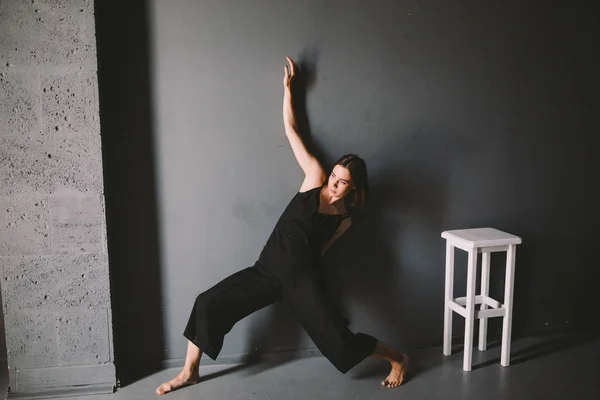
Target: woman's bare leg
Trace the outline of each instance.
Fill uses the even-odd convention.
[[[202,354],[200,349],[195,344],[188,340],[188,346],[186,356],[185,364],[181,372],[174,378],[169,381],[162,384],[156,390],[157,394],[162,395],[185,386],[191,385],[199,382],[200,379],[198,371],[199,364]]]
[[[392,368],[390,373],[387,377],[381,384],[388,387],[395,387],[401,385],[403,381],[405,373],[408,367],[409,359],[406,355],[396,351],[389,346],[381,342],[378,342],[375,350],[371,356],[375,358],[388,360],[391,364]]]

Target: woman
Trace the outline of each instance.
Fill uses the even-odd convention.
[[[197,297],[184,333],[188,343],[185,365],[176,377],[158,387],[156,393],[163,394],[199,381],[198,367],[202,352],[214,360],[220,352],[225,334],[242,318],[279,300],[306,331],[324,356],[341,372],[345,373],[368,356],[388,360],[391,364],[391,372],[381,384],[389,388],[401,385],[409,358],[372,337],[361,333],[354,334],[346,327],[348,323],[328,298],[324,289],[319,268],[319,257],[352,225],[343,200],[350,195],[353,207],[363,207],[368,191],[367,170],[363,160],[352,154],[346,155],[336,162],[329,178],[315,157],[308,152],[297,131],[290,87],[296,71],[295,63],[288,57],[289,67],[285,65],[283,112],[285,131],[295,156],[305,175],[302,185],[281,216],[255,264],[230,276]]]

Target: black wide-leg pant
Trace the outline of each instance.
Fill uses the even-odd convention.
[[[327,295],[321,279],[314,269],[304,268],[293,270],[283,278],[275,275],[258,263],[242,270],[224,279],[216,285],[197,296],[183,335],[200,348],[203,353],[215,360],[222,349],[224,337],[239,320],[264,307],[280,301],[309,335],[319,350],[340,372],[345,373],[374,352],[378,340],[371,336],[360,333],[352,333],[347,326],[348,322]]]

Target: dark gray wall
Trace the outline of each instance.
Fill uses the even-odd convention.
[[[315,79],[304,98],[313,148],[327,166],[346,151],[360,154],[368,164],[373,194],[368,209],[356,217],[352,230],[325,256],[326,272],[356,330],[366,331],[394,345],[440,342],[443,322],[444,245],[439,233],[447,229],[492,226],[524,237],[518,249],[514,317],[514,335],[541,329],[591,326],[584,317],[592,302],[599,300],[590,283],[599,276],[592,255],[597,197],[592,191],[596,166],[591,138],[598,132],[596,95],[598,91],[598,18],[588,8],[569,2],[543,7],[534,2],[442,1],[156,1],[151,1],[149,22],[126,23],[134,14],[115,10],[112,29],[123,44],[105,54],[115,68],[104,87],[120,103],[115,130],[154,145],[156,172],[156,214],[139,193],[127,192],[131,208],[111,212],[110,201],[120,197],[119,188],[134,187],[154,172],[134,167],[137,154],[120,148],[122,170],[107,176],[108,232],[125,225],[118,216],[157,216],[155,236],[144,222],[138,231],[160,250],[147,249],[161,260],[149,268],[113,251],[113,294],[118,298],[149,296],[163,305],[137,311],[146,331],[165,349],[163,359],[177,359],[185,356],[183,330],[195,296],[229,274],[254,263],[280,213],[301,184],[302,176],[283,132],[281,119],[282,73],[286,54],[300,61]],[[222,355],[313,346],[299,328],[275,305],[237,324],[227,339]],[[127,44],[146,27],[150,52],[137,56],[126,53]],[[493,256],[492,293],[502,299],[503,256]],[[139,287],[156,289],[154,295],[117,281],[124,270],[138,271]],[[466,258],[457,256],[457,294],[463,293]],[[133,326],[117,308],[115,315],[117,362],[119,358],[119,327]],[[151,90],[138,91],[147,77]],[[149,57],[151,75],[146,75],[145,57]],[[121,67],[135,83],[117,73]],[[139,228],[129,225],[123,228],[133,233]],[[136,64],[145,78],[135,75]],[[136,118],[146,127],[136,129]]]

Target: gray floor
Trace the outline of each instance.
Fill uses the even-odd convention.
[[[248,366],[211,366],[201,367],[201,374],[207,379],[199,384],[179,390],[163,397],[168,400],[201,399],[221,400],[254,399],[408,399],[574,399],[600,399],[600,340],[568,337],[543,337],[518,340],[513,343],[512,364],[508,369],[499,365],[500,348],[496,346],[483,353],[474,350],[474,370],[469,373],[462,371],[462,354],[459,347],[451,357],[442,357],[440,348],[408,352],[411,357],[410,374],[405,384],[398,388],[392,389],[380,387],[381,379],[388,373],[385,362],[368,359],[345,375],[339,374],[323,357],[303,358],[281,363],[275,360]],[[121,389],[117,393],[110,395],[79,397],[69,397],[70,400],[139,400],[159,397],[153,392],[157,386],[177,373],[178,368],[160,372]]]

